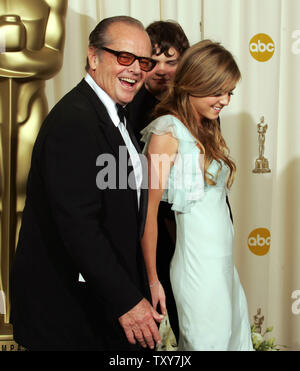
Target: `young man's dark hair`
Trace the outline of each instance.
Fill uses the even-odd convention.
[[[170,48],[175,48],[181,56],[188,47],[189,49],[189,42],[181,26],[177,22],[173,21],[156,21],[149,25],[146,29],[151,41],[153,49],[152,55],[159,55],[163,53],[168,57],[173,56],[169,52]]]

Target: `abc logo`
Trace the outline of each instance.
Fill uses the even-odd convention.
[[[250,41],[249,46],[249,50],[252,57],[258,61],[263,62],[267,61],[272,58],[273,55],[275,51],[275,45],[272,39],[267,34],[262,33],[255,35]]]
[[[257,228],[250,233],[248,237],[248,246],[251,252],[257,255],[261,256],[267,254],[270,248],[271,238],[270,232],[268,229],[264,228]]]

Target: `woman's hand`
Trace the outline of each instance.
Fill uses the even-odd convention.
[[[159,303],[161,311],[161,312],[164,317],[166,314],[166,300],[165,293],[163,287],[160,282],[160,281],[157,280],[157,281],[149,285],[150,287],[151,294],[152,300],[152,304],[154,309],[157,310],[157,306]]]

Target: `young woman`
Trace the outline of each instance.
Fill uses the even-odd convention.
[[[229,104],[234,89],[240,78],[240,71],[230,52],[218,43],[204,40],[187,50],[180,62],[173,82],[166,96],[157,107],[155,113],[157,118],[142,131],[149,167],[149,196],[147,220],[142,243],[154,309],[159,304],[163,313],[166,314],[164,290],[159,281],[156,270],[157,210],[161,200],[171,203],[176,216],[177,234],[176,248],[171,264],[170,275],[178,312],[180,332],[178,350],[253,350],[252,345],[246,298],[233,262],[233,239],[234,233],[229,211],[226,201],[226,193],[233,183],[236,166],[229,156],[229,151],[220,131],[218,120],[220,111]]]

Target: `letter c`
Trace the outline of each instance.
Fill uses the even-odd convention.
[[[273,52],[274,50],[274,44],[270,43],[267,45],[267,51],[269,52]]]

